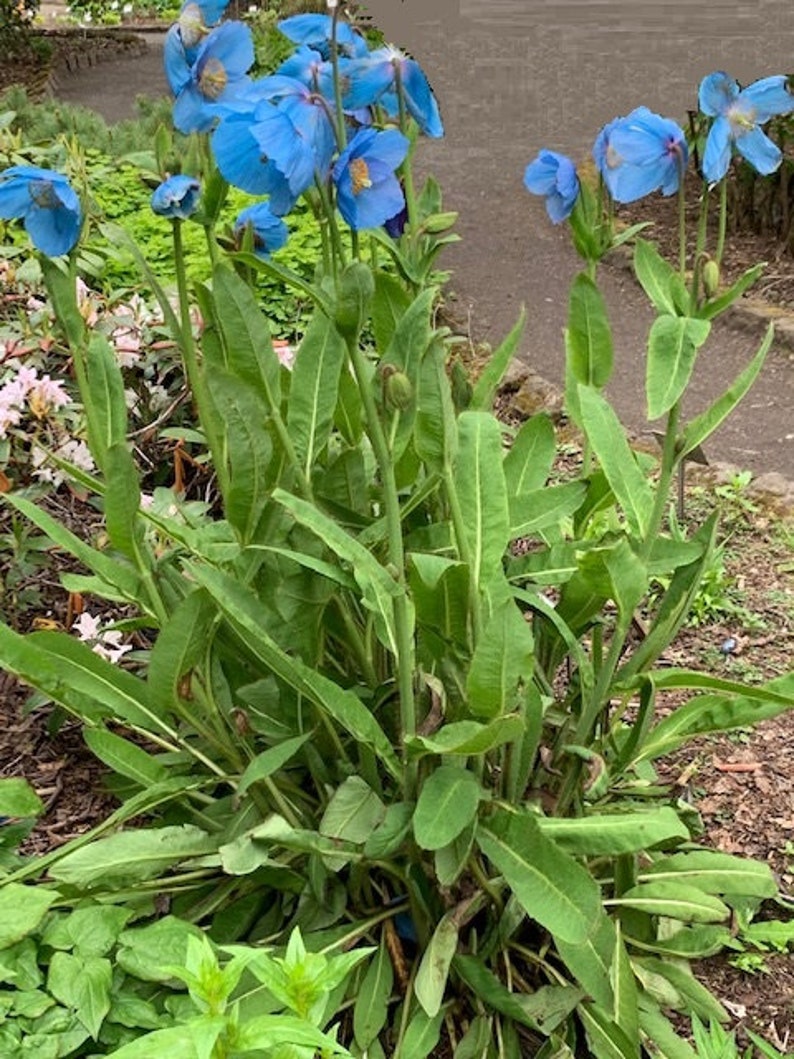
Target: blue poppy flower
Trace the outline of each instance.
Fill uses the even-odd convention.
[[[69,252],[76,244],[81,230],[82,218],[80,200],[64,175],[47,169],[29,166],[14,166],[0,173],[0,219],[21,219],[35,247],[49,256],[58,256]]]
[[[638,107],[626,117],[616,118],[600,131],[593,148],[593,157],[610,194],[615,201],[622,203],[632,202],[660,189],[665,196],[677,191],[688,160],[688,151],[683,131],[675,122],[652,112],[646,107]]]
[[[351,60],[345,69],[345,76],[349,86],[344,94],[344,106],[355,109],[378,103],[394,111],[396,101],[388,99],[400,83],[407,110],[425,134],[434,138],[442,137],[444,132],[438,105],[425,75],[418,63],[390,45],[373,52],[364,58]]]
[[[267,100],[262,100],[252,110],[226,114],[213,134],[212,147],[219,170],[227,182],[252,194],[269,194],[271,211],[279,216],[288,213],[296,200],[314,181],[316,160],[311,145],[298,130],[289,115]]]
[[[565,156],[549,150],[541,150],[537,158],[526,167],[524,178],[524,184],[531,193],[545,197],[547,213],[554,224],[560,223],[569,216],[579,195],[580,186],[575,167],[572,161]]]
[[[409,140],[395,129],[379,131],[365,127],[357,132],[337,161],[332,172],[337,191],[337,202],[340,213],[349,226],[355,230],[379,227],[401,212],[405,204],[404,195],[395,171],[405,159],[409,146]]]
[[[193,214],[197,208],[200,191],[200,184],[196,178],[181,174],[177,174],[170,177],[160,184],[151,197],[151,208],[157,214],[165,217],[185,220]]]
[[[217,117],[223,112],[223,106],[251,84],[247,72],[254,61],[254,48],[250,28],[239,22],[226,22],[211,31],[198,48],[195,60],[189,67],[187,80],[184,76],[184,58],[180,61],[173,44],[166,43],[166,72],[172,88],[178,87],[173,114],[174,126],[183,133],[210,131]]]
[[[241,211],[236,220],[234,228],[238,238],[249,226],[253,233],[254,254],[266,258],[286,244],[289,234],[288,227],[281,218],[273,214],[267,203],[258,203]]]
[[[327,99],[321,92],[313,90],[299,79],[275,74],[253,83],[245,98],[255,100],[267,100],[290,118],[298,134],[311,149],[314,160],[314,168],[324,180],[337,144],[332,118],[333,112]]]
[[[331,16],[322,14],[299,14],[278,22],[278,29],[292,42],[301,45],[307,45],[319,52],[324,59],[329,59],[333,27],[333,20]],[[366,40],[347,23],[341,19],[337,21],[336,33],[339,52],[342,56],[365,55],[368,51]]]
[[[703,174],[709,182],[719,182],[726,174],[730,163],[732,146],[762,175],[769,175],[779,167],[783,156],[776,144],[763,133],[760,126],[776,115],[790,114],[794,109],[794,100],[787,77],[781,75],[764,78],[741,90],[737,82],[726,73],[719,71],[704,77],[699,90],[700,109],[707,115],[715,119],[708,134],[703,161]]]

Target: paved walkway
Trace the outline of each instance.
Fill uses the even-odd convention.
[[[442,106],[447,135],[443,141],[422,143],[420,165],[437,176],[445,192],[445,208],[460,210],[461,244],[449,250],[443,263],[454,271],[452,282],[463,316],[470,315],[473,336],[498,340],[512,325],[522,302],[528,307],[529,321],[521,355],[540,374],[559,384],[563,366],[562,328],[565,320],[568,284],[578,265],[564,230],[549,225],[541,203],[526,193],[521,184],[524,167],[542,145],[584,157],[601,123],[642,103],[675,116],[692,104],[700,77],[716,68],[725,68],[744,81],[787,69],[794,50],[794,22],[788,13],[788,0],[761,0],[740,6],[718,3],[695,8],[685,0],[660,5],[654,0],[562,0],[545,4],[523,0],[370,0],[370,9],[389,36],[410,49],[427,71]],[[778,345],[771,354],[763,375],[738,412],[706,447],[709,456],[761,471],[778,471],[794,479],[794,356]],[[644,348],[651,317],[643,297],[623,271],[604,269],[603,278],[615,332],[616,368],[609,392],[625,422],[636,430],[648,430],[643,411]],[[93,106],[111,121],[132,115],[137,93],[158,94],[165,91],[157,39],[151,37],[148,55],[61,77],[59,98]],[[754,337],[721,323],[702,352],[686,411],[693,415],[726,387],[754,351]]]

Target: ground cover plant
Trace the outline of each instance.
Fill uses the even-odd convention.
[[[221,10],[189,4],[168,37],[167,64],[184,151],[159,142],[152,209],[171,238],[176,300],[122,226],[92,216],[64,174],[23,161],[0,173],[0,215],[22,223],[39,252],[46,345],[74,375],[77,421],[65,423],[92,463],[56,447],[47,433],[67,410],[66,387],[35,363],[10,368],[1,403],[19,469],[36,450],[103,516],[96,533],[80,534],[57,520],[19,471],[3,497],[18,519],[80,565],[61,576],[77,607],[69,630],[20,631],[0,624],[0,663],[83,723],[86,744],[111,771],[119,806],[97,829],[39,857],[17,850],[44,807],[23,779],[0,781],[0,808],[6,816],[0,887],[3,1042],[8,1054],[151,1056],[430,1056],[694,1055],[675,1014],[720,1024],[728,1014],[691,973],[688,961],[723,950],[778,888],[767,865],[698,846],[698,815],[659,781],[656,762],[694,737],[753,724],[791,708],[794,676],[759,683],[657,664],[688,616],[720,546],[714,513],[689,532],[670,508],[677,473],[750,388],[771,345],[772,331],[720,399],[685,424],[679,405],[714,320],[754,281],[755,267],[728,290],[719,288],[720,245],[686,254],[684,180],[690,147],[677,124],[642,108],[605,126],[595,142],[598,182],[587,184],[567,159],[544,150],[524,176],[556,222],[568,221],[584,266],[570,293],[566,403],[586,442],[582,463],[559,476],[554,428],[542,414],[509,433],[491,408],[520,336],[522,319],[474,381],[448,369],[448,330],[438,321],[435,261],[455,225],[433,180],[415,188],[411,160],[421,135],[442,136],[441,113],[420,67],[393,48],[370,48],[340,11],[286,20],[280,30],[297,47],[273,76],[252,82],[253,38],[240,22],[213,23]],[[176,423],[157,417],[151,429],[179,437],[201,488],[148,491],[153,471],[138,458],[119,346],[119,306],[93,305],[76,279],[98,233],[134,258],[160,317],[135,325],[142,346],[156,346],[162,328],[183,390]],[[596,281],[602,256],[633,240],[636,275],[658,313],[647,342],[647,415],[667,420],[660,459],[634,452],[602,391],[613,368],[609,320]],[[611,207],[659,191],[681,195],[681,255],[676,269],[636,230],[616,232]],[[298,290],[314,310],[295,351],[273,346],[259,274]],[[759,128],[719,123],[732,82],[722,73],[704,81],[703,101],[719,159],[735,144],[760,165]],[[308,279],[276,258],[299,198],[318,230],[316,270]],[[783,76],[755,88],[770,115],[793,109]],[[262,199],[221,223],[231,185]],[[704,172],[703,213],[724,173]],[[657,695],[676,693],[677,708],[656,716]]]

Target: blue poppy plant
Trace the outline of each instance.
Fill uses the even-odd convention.
[[[352,110],[378,103],[385,105],[388,112],[393,113],[396,109],[395,90],[399,88],[403,94],[406,108],[424,133],[433,138],[441,138],[444,132],[438,105],[425,75],[418,63],[395,48],[388,46],[373,52],[365,58],[351,60],[345,68],[345,76],[348,84],[343,103]]]
[[[195,59],[191,64],[189,55],[180,44],[178,27],[171,27],[165,49],[166,74],[176,98],[173,114],[174,126],[183,133],[208,132],[226,104],[251,84],[247,73],[254,61],[254,48],[250,28],[238,22],[227,22],[218,26],[207,35],[196,51]]]
[[[200,184],[196,178],[181,174],[177,174],[168,178],[160,184],[151,197],[151,208],[157,214],[168,218],[184,220],[191,216],[197,208],[200,191]]]
[[[547,213],[554,224],[560,223],[569,216],[579,195],[580,186],[575,167],[572,161],[565,156],[549,150],[541,150],[537,158],[526,167],[524,178],[524,184],[529,192],[545,197]]]
[[[81,230],[82,216],[79,198],[64,175],[47,169],[29,166],[14,166],[0,173],[0,219],[21,219],[35,247],[49,256],[59,256],[69,252],[76,244]]]
[[[769,175],[779,167],[782,157],[780,149],[759,127],[772,117],[791,113],[794,109],[794,100],[787,77],[781,75],[764,78],[741,90],[737,82],[726,73],[719,71],[704,77],[699,90],[699,102],[702,112],[715,119],[708,134],[703,160],[703,174],[709,182],[718,182],[727,174],[733,146],[761,175]]]
[[[273,214],[267,203],[258,203],[241,211],[235,222],[235,234],[239,237],[249,228],[252,232],[254,253],[258,256],[265,258],[269,257],[271,253],[285,245],[289,234],[287,226],[281,218]]]
[[[342,217],[353,230],[379,227],[401,212],[405,204],[404,194],[395,172],[406,156],[409,146],[409,140],[395,129],[380,131],[365,127],[357,132],[337,161],[332,172],[337,191],[337,204]]]
[[[638,107],[626,117],[616,118],[600,131],[593,148],[593,158],[612,198],[619,203],[631,203],[657,190],[668,196],[678,190],[688,159],[688,151],[683,131],[673,120],[664,118],[644,107]]]

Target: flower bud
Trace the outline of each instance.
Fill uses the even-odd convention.
[[[708,298],[713,298],[719,289],[720,275],[719,265],[712,259],[708,259],[705,263],[702,270],[702,275],[703,285],[705,293]]]
[[[340,279],[335,310],[334,321],[337,331],[346,339],[357,339],[367,318],[370,304],[374,291],[374,281],[370,267],[361,262],[354,262],[346,267]]]
[[[410,407],[413,400],[413,386],[407,375],[403,371],[396,370],[389,373],[385,378],[384,391],[386,406],[393,411],[402,411]]]

